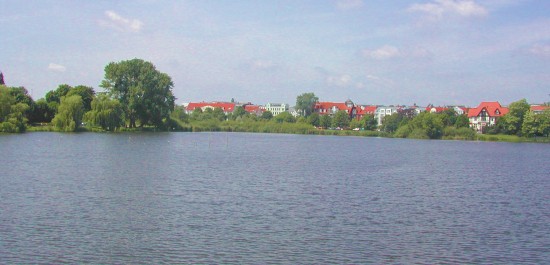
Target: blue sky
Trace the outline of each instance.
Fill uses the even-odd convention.
[[[152,62],[158,69],[172,76],[177,103],[193,101],[228,101],[232,99],[260,104],[271,102],[295,103],[296,96],[305,92],[313,92],[323,101],[344,101],[349,98],[360,104],[460,104],[475,106],[481,101],[499,101],[505,105],[525,97],[530,103],[550,101],[550,1],[534,0],[402,0],[377,1],[357,0],[251,0],[247,1],[227,0],[166,1],[146,0],[122,1],[96,1],[0,0],[0,67],[8,86],[25,86],[36,100],[61,84],[93,86],[98,92],[104,75],[104,67],[110,62],[139,58]]]

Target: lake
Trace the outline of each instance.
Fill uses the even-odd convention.
[[[172,264],[176,263],[227,264],[488,264],[550,264],[550,144],[415,140],[378,138],[236,133],[26,133],[18,135],[0,135],[0,264],[59,264],[68,263],[119,264]]]

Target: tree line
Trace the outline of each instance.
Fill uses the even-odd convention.
[[[2,74],[2,84],[0,84],[0,132],[24,132],[29,124],[51,124],[56,130],[69,132],[76,131],[84,124],[90,127],[98,127],[104,130],[113,131],[126,126],[132,128],[150,126],[157,128],[165,128],[170,126],[170,114],[174,108],[175,98],[172,93],[173,83],[168,75],[157,70],[153,64],[140,59],[134,59],[109,63],[105,68],[105,76],[100,86],[107,92],[96,93],[92,87],[80,85],[75,87],[65,84],[59,85],[57,89],[47,92],[44,98],[34,101],[24,87],[5,87]]]
[[[24,132],[29,124],[37,125],[46,124],[59,131],[75,132],[83,125],[92,130],[114,131],[123,128],[152,127],[156,129],[169,130],[197,131],[207,130],[285,132],[310,132],[313,126],[316,130],[331,129],[352,129],[357,128],[363,131],[377,132],[368,135],[377,135],[408,138],[443,139],[474,139],[476,134],[469,126],[469,120],[465,114],[459,116],[452,108],[439,113],[422,112],[418,114],[410,109],[401,110],[384,118],[380,127],[374,115],[365,115],[360,119],[352,118],[346,111],[341,110],[331,115],[321,115],[315,112],[314,106],[319,100],[317,96],[311,92],[301,94],[296,97],[296,109],[300,116],[295,117],[287,111],[275,116],[270,111],[265,111],[259,116],[246,112],[243,106],[237,106],[232,113],[225,114],[221,108],[203,110],[199,108],[188,114],[183,107],[175,105],[175,98],[172,92],[173,82],[168,75],[157,70],[153,64],[140,59],[133,59],[124,61],[109,63],[105,68],[105,76],[100,86],[106,90],[97,94],[92,87],[80,85],[74,87],[66,84],[59,85],[56,89],[47,92],[44,98],[34,101],[24,87],[5,87],[3,76],[0,72],[0,132]],[[484,134],[504,134],[528,137],[539,136],[550,136],[550,110],[546,110],[543,114],[536,114],[531,111],[527,100],[523,99],[510,104],[509,113],[499,119],[497,125],[485,128]]]

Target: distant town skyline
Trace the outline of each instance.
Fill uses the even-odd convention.
[[[353,0],[251,1],[194,0],[184,1],[147,0],[125,1],[28,1],[0,0],[0,24],[2,28],[0,67],[7,86],[25,86],[36,101],[61,84],[92,86],[99,93],[105,66],[110,62],[139,58],[152,62],[160,71],[172,76],[177,104],[184,102],[240,100],[260,104],[271,102],[295,104],[297,94],[312,92],[325,101],[343,101],[350,99],[359,104],[456,105],[475,106],[483,101],[498,101],[504,105],[523,98],[533,103],[550,102],[550,2],[530,0],[410,0],[376,1]]]

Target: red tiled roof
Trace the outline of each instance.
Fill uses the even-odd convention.
[[[197,103],[189,103],[187,107],[186,108],[187,111],[192,111],[197,108],[211,107],[212,108],[220,108],[225,112],[233,112],[235,105],[234,103],[220,102],[199,102]]]
[[[435,107],[429,106],[431,107],[427,107],[426,110],[428,112],[432,112],[432,111],[436,113],[440,113],[448,109],[449,108],[443,107]]]
[[[265,110],[256,105],[245,105],[244,107],[245,111],[249,112],[250,113],[257,113],[264,112]]]
[[[539,111],[541,112],[547,110],[545,109],[550,109],[550,106],[549,106],[534,105],[530,107],[531,111]]]
[[[376,106],[358,106],[356,109],[356,114],[359,118],[359,116],[363,116],[367,114],[374,114],[377,108]]]
[[[477,108],[473,108],[469,109],[468,113],[468,117],[474,117],[479,116],[480,113],[485,109],[490,117],[500,117],[508,113],[509,109],[505,107],[502,107],[499,102],[482,102]]]
[[[317,102],[314,107],[315,110],[321,114],[325,114],[325,112],[320,112],[320,110],[325,110],[328,112],[334,107],[335,107],[339,110],[344,110],[349,113],[351,110],[351,108],[348,108],[346,104],[345,103],[329,102]]]

